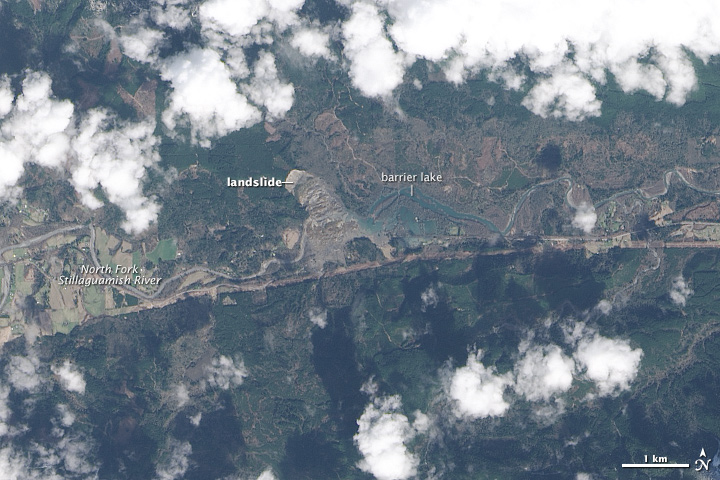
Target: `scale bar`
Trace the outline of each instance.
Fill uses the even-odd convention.
[[[674,463],[676,464],[662,463],[655,463],[653,464],[622,464],[622,468],[689,468],[691,464],[682,464]]]

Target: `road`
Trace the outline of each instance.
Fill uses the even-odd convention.
[[[11,271],[7,263],[2,259],[5,252],[16,249],[26,248],[35,244],[43,242],[57,235],[82,229],[85,226],[79,225],[75,225],[73,226],[68,226],[56,229],[43,235],[39,236],[17,244],[0,248],[0,265],[2,265],[4,274],[1,285],[2,295],[2,299],[0,302],[0,312],[2,312],[10,293],[10,287]]]
[[[323,271],[274,279],[266,278],[269,268],[275,264],[291,264],[299,262],[304,256],[305,248],[305,236],[303,231],[298,255],[292,260],[283,261],[273,258],[265,260],[257,272],[244,276],[235,276],[206,267],[200,266],[192,267],[163,280],[155,292],[147,293],[129,285],[116,286],[120,289],[141,299],[143,303],[128,311],[166,306],[188,296],[216,295],[221,288],[225,291],[257,291],[347,274],[403,263],[423,260],[430,261],[438,261],[468,258],[477,255],[505,255],[525,251],[540,251],[547,248],[572,249],[583,249],[591,246],[619,240],[617,236],[588,237],[564,236],[543,236],[535,247],[516,249],[490,250],[485,252],[463,251],[451,251],[403,255],[383,260],[336,268],[330,272]],[[94,265],[100,267],[95,246],[96,238],[95,227],[91,224],[62,227],[17,244],[0,248],[0,263],[5,271],[1,286],[2,299],[0,306],[0,312],[7,302],[10,291],[11,270],[8,263],[2,259],[2,254],[13,249],[26,248],[43,242],[55,236],[87,229],[90,237],[90,255]],[[635,249],[660,248],[720,248],[720,241],[643,241],[623,239],[618,247]],[[190,289],[162,296],[169,286],[187,276],[200,271],[216,278],[212,280],[224,279],[224,282],[197,289]],[[627,237],[627,232],[620,235]]]
[[[33,238],[21,243],[0,248],[0,265],[7,263],[3,261],[2,256],[5,252],[16,249],[26,248],[37,243],[43,242],[57,235],[74,231],[86,228],[84,225],[76,225],[72,226],[68,226],[56,229],[43,235]]]

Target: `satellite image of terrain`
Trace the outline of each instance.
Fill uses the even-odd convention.
[[[0,480],[229,480],[720,479],[720,136],[720,2],[627,0],[0,0]]]

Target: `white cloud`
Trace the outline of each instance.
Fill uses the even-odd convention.
[[[570,322],[562,326],[563,333],[565,342],[576,347],[579,341],[584,338],[590,338],[596,334],[596,330],[587,326],[585,322],[579,321],[573,321],[572,318]]]
[[[519,91],[523,86],[527,80],[527,77],[523,74],[518,72],[511,66],[505,66],[493,69],[488,76],[491,81],[502,84],[509,90]],[[561,85],[559,86],[562,91]]]
[[[333,58],[329,48],[329,34],[315,28],[309,27],[302,28],[294,32],[290,44],[302,54],[309,57],[322,57],[328,59]]]
[[[35,461],[35,469],[38,473],[47,471],[52,472],[51,467],[56,471],[66,470],[69,474],[63,478],[97,478],[98,466],[91,461],[89,453],[92,451],[92,444],[83,440],[81,436],[73,435],[65,435],[57,440],[52,445],[44,446],[36,444],[31,449],[36,456]]]
[[[49,76],[43,73],[34,72],[27,75],[23,83],[23,91],[17,98],[15,104],[15,110],[2,126],[3,134],[11,138],[10,147],[20,151],[26,156],[26,161],[32,160],[41,165],[46,166],[59,167],[67,155],[69,144],[69,139],[66,131],[71,124],[74,109],[70,101],[60,101],[52,99],[51,80]]]
[[[12,444],[0,449],[0,471],[3,475],[2,479],[15,480],[61,480],[69,478],[79,478],[88,479],[97,478],[98,467],[92,459],[93,444],[85,440],[82,435],[66,435],[64,431],[52,430],[54,436],[46,446],[32,441],[24,452]]]
[[[0,199],[16,199],[20,194],[20,189],[15,186],[23,173],[25,163],[32,162],[48,167],[60,168],[67,159],[69,148],[69,136],[67,131],[71,126],[74,108],[71,102],[52,100],[51,81],[47,74],[35,72],[28,72],[22,84],[23,91],[15,100],[14,107],[9,108],[8,98],[11,94],[7,77],[3,77],[0,87],[0,110],[5,111],[4,120],[0,127],[0,156],[3,160],[3,167],[0,171]]]
[[[625,92],[632,93],[642,90],[646,91],[652,95],[658,100],[662,99],[666,91],[667,85],[662,72],[657,66],[650,64],[641,64],[634,57],[619,65],[612,65],[611,70],[616,80]]]
[[[516,89],[523,83],[532,87],[523,104],[539,115],[561,116],[573,120],[599,115],[600,102],[596,96],[595,85],[607,84],[609,71],[614,75],[622,89],[629,93],[644,90],[675,105],[682,105],[698,82],[686,50],[705,61],[720,52],[720,20],[712,2],[698,2],[690,6],[669,1],[650,3],[644,0],[611,0],[590,5],[569,0],[560,0],[551,7],[531,0],[512,0],[501,2],[458,0],[374,0],[389,17],[387,34],[382,29],[383,22],[376,20],[375,6],[364,0],[342,2],[351,5],[354,13],[346,25],[354,21],[358,10],[371,12],[365,24],[373,43],[383,43],[384,55],[368,55],[374,60],[361,66],[355,63],[346,43],[346,54],[352,61],[351,75],[356,85],[368,96],[388,95],[403,76],[404,66],[396,57],[403,56],[412,59],[424,58],[443,68],[450,81],[458,82],[483,69],[491,78]],[[538,83],[514,74],[513,62],[519,59],[540,79]],[[383,83],[384,87],[372,89],[362,86],[373,85],[371,72],[380,72],[380,78],[392,77],[396,81]],[[358,81],[359,72],[365,73],[364,81]],[[394,54],[390,40],[400,51]],[[393,74],[382,75],[382,67]]]
[[[269,12],[269,4],[264,0],[248,0],[241,2],[234,0],[208,0],[201,5],[199,11],[199,15],[204,29],[218,31],[233,37],[242,37],[250,34],[254,28]]]
[[[379,390],[379,386],[377,382],[375,382],[374,376],[370,376],[361,386],[361,392],[367,395],[372,398],[376,397]]]
[[[164,34],[157,30],[143,26],[131,25],[122,31],[124,32],[119,38],[123,53],[127,56],[135,60],[146,63],[155,62],[158,60],[158,51],[164,39]]]
[[[419,433],[426,433],[430,429],[433,424],[432,420],[428,415],[418,410],[413,411],[414,420],[412,426],[415,431]]]
[[[258,29],[262,27],[259,23],[270,13],[270,6],[266,0],[249,0],[242,2],[231,0],[208,0],[202,4],[199,10],[199,15],[204,30],[212,30],[234,37],[243,37],[251,34],[254,29]]]
[[[523,100],[521,104],[534,113],[544,118],[549,116],[557,118],[566,118],[572,121],[582,120],[588,117],[596,117],[601,115],[601,103],[596,97],[595,88],[588,79],[579,74],[576,67],[565,66],[554,71],[552,76],[540,80],[532,88]]]
[[[0,118],[1,118],[8,114],[12,109],[13,104],[14,100],[14,96],[10,84],[10,78],[6,75],[0,76]]]
[[[234,360],[228,357],[222,355],[213,359],[211,364],[206,369],[208,376],[208,382],[210,386],[220,388],[226,390],[234,386],[239,386],[243,384],[244,379],[249,374],[242,360],[236,359]]]
[[[55,366],[51,367],[53,373],[57,376],[62,387],[68,391],[84,394],[86,386],[86,383],[81,372],[77,368],[74,364],[67,360],[61,366],[57,367]]]
[[[6,374],[10,383],[15,389],[32,393],[37,392],[44,381],[41,375],[38,371],[40,364],[39,360],[36,355],[31,354],[27,357],[21,356],[12,356],[6,368]]]
[[[277,480],[277,478],[272,470],[273,469],[268,468],[262,472],[257,478],[257,480]]]
[[[567,343],[574,347],[573,358],[576,364],[578,373],[595,383],[600,396],[614,396],[624,390],[629,389],[631,383],[637,375],[643,353],[642,348],[632,349],[628,340],[603,337],[599,334],[596,329],[587,325],[583,322],[573,322],[563,327],[563,332]]]
[[[682,50],[682,46],[678,45],[670,48],[663,49],[658,57],[658,64],[667,78],[668,88],[665,100],[677,106],[683,105],[689,95],[697,87],[697,81],[694,69],[689,59]],[[717,54],[718,50],[714,52]]]
[[[34,411],[35,402],[32,396],[22,403],[21,411],[15,412],[15,425],[11,428],[6,424],[12,415],[8,405],[8,399],[11,389],[0,385],[0,437],[9,436],[13,438],[0,448],[0,472],[3,479],[32,480],[62,480],[68,478],[79,478],[88,479],[97,478],[98,467],[94,458],[95,444],[81,432],[71,429],[76,423],[76,415],[67,404],[56,404],[57,413],[49,418],[53,426],[46,434],[29,438],[25,435],[19,443],[15,438],[31,431],[29,426],[20,422],[31,422],[33,417],[42,416],[48,412]],[[47,379],[47,372],[40,373],[40,362],[32,349],[26,357],[12,356],[6,367],[8,382],[16,391],[38,393],[42,385]],[[66,363],[61,369],[66,368],[71,374],[73,385],[77,387],[77,378],[74,374],[74,368]]]
[[[597,219],[597,215],[593,205],[583,202],[577,209],[574,217],[572,221],[572,226],[579,229],[583,230],[586,234],[590,234],[595,226]]]
[[[73,106],[70,102],[52,99],[51,78],[45,73],[27,72],[22,85],[22,92],[0,126],[0,155],[3,159],[3,167],[0,171],[0,199],[15,200],[21,193],[17,184],[24,170],[24,164],[30,162],[70,173],[72,183],[86,206],[96,208],[103,204],[91,192],[98,186],[102,187],[110,201],[120,207],[128,218],[122,227],[131,233],[137,233],[145,229],[156,219],[159,207],[142,195],[142,180],[148,167],[159,162],[156,139],[153,135],[154,123],[148,121],[134,124],[120,121],[106,111],[92,110],[85,114],[78,131]],[[6,103],[4,99],[8,91],[4,88],[0,78],[0,108],[5,109]]]
[[[158,140],[153,134],[155,127],[154,121],[145,121],[137,123],[122,122],[103,110],[91,110],[84,119],[72,143],[72,147],[76,157],[76,162],[72,169],[71,182],[80,195],[82,203],[91,208],[97,208],[103,204],[92,193],[96,187],[101,186],[107,196],[109,201],[122,209],[127,217],[121,228],[130,233],[140,233],[158,218],[159,206],[153,201],[143,195],[142,182],[148,168],[158,163],[160,158],[157,150]]]
[[[181,442],[175,439],[171,439],[168,446],[166,455],[159,463],[156,467],[156,475],[157,480],[174,480],[183,478],[189,467],[189,457],[192,453],[192,448],[189,442]]]
[[[27,74],[22,85],[23,91],[16,99],[14,112],[2,126],[2,132],[16,142],[12,145],[19,147],[27,157],[32,156],[39,164],[49,166],[59,166],[68,150],[68,137],[65,131],[71,124],[74,109],[70,101],[60,101],[52,99],[51,79],[46,73],[32,72]]]
[[[592,480],[593,478],[592,474],[580,472],[576,474],[576,480]]]
[[[182,30],[189,26],[192,19],[190,10],[187,6],[188,0],[155,0],[155,4],[151,9],[151,15],[153,19],[159,26],[168,27],[177,30]]]
[[[466,366],[457,369],[453,372],[448,389],[449,396],[454,402],[454,412],[459,417],[465,417],[473,419],[494,416],[503,416],[510,406],[503,396],[506,389],[512,383],[511,374],[497,375],[494,367],[486,367],[481,363],[482,351],[469,354]]]
[[[563,326],[564,339],[573,353],[566,355],[561,347],[553,344],[545,345],[533,344],[533,332],[519,344],[518,358],[511,372],[499,376],[494,367],[487,367],[481,363],[482,352],[470,353],[466,365],[454,370],[441,370],[445,393],[452,403],[453,412],[456,417],[471,419],[504,416],[512,404],[505,397],[506,389],[511,388],[520,396],[533,403],[533,414],[541,423],[552,424],[565,412],[567,400],[564,394],[571,391],[575,379],[585,379],[594,383],[597,392],[588,396],[615,396],[628,389],[637,376],[643,351],[631,348],[628,340],[605,338],[583,322],[570,321]],[[549,328],[553,323],[547,320],[544,327]],[[424,425],[421,418],[419,425]]]
[[[597,304],[595,308],[602,313],[602,314],[607,315],[612,311],[613,306],[611,302],[605,299],[603,299]]]
[[[261,112],[250,104],[245,96],[238,92],[238,88],[231,78],[231,72],[221,59],[220,54],[210,49],[194,48],[167,60],[161,67],[161,75],[164,80],[171,82],[173,90],[170,96],[170,104],[163,113],[163,123],[172,132],[178,124],[189,124],[191,129],[191,141],[206,147],[210,147],[210,139],[226,135],[231,132],[254,125],[261,120]]]
[[[190,398],[189,393],[187,388],[184,384],[180,383],[173,390],[174,395],[174,399],[176,403],[178,408],[182,408],[190,403]]]
[[[439,297],[436,290],[435,285],[431,284],[421,294],[421,311],[425,313],[429,306],[431,308],[436,307],[439,301]]]
[[[231,45],[244,46],[254,43],[272,43],[271,31],[281,32],[298,23],[297,11],[302,7],[304,0],[245,0],[241,3],[234,0],[208,0],[200,6],[199,15],[204,35],[214,47],[226,49]]]
[[[34,478],[28,474],[27,460],[21,456],[18,452],[14,451],[11,447],[6,447],[1,449],[0,450],[0,469],[7,480],[24,480],[28,478]]]
[[[342,33],[345,40],[344,47],[344,52],[350,61],[350,76],[354,85],[365,95],[371,97],[388,97],[396,87],[401,84],[404,76],[403,56],[395,52],[391,43],[384,34],[384,18],[375,6],[364,2],[359,2],[352,5],[352,16],[342,25]]]
[[[326,310],[315,308],[311,308],[308,312],[308,316],[311,322],[317,326],[322,329],[327,326],[327,317],[328,315]]]
[[[256,45],[268,45],[274,43],[274,37],[293,27],[302,28],[296,34],[298,39],[296,45],[310,54],[324,54],[323,33],[308,27],[302,27],[298,14],[305,0],[206,0],[197,9],[197,19],[200,24],[204,47],[195,46],[161,62],[160,68],[161,78],[171,83],[172,91],[169,96],[169,104],[161,116],[169,134],[173,136],[177,127],[190,127],[190,142],[209,148],[212,140],[243,128],[251,127],[263,119],[263,111],[271,119],[282,117],[291,109],[294,99],[294,86],[280,81],[274,55],[268,51],[263,51],[249,68],[244,49]],[[182,12],[186,11],[185,2],[161,3],[152,10],[155,21],[186,28]],[[154,50],[146,51],[128,39],[126,48],[138,58],[153,58]],[[160,40],[157,31],[137,33],[143,45],[156,45]],[[148,42],[139,33],[147,35]]]
[[[253,68],[254,75],[250,84],[245,86],[243,90],[255,104],[265,107],[270,118],[278,118],[283,116],[289,111],[293,104],[294,94],[294,89],[292,84],[283,84],[278,79],[274,56],[268,52],[261,52]]]
[[[679,275],[673,279],[672,285],[669,294],[672,301],[676,305],[684,307],[688,299],[694,292],[689,286],[685,280],[682,275]]]
[[[410,478],[416,474],[419,461],[417,457],[408,451],[406,444],[415,434],[406,416],[401,413],[401,401],[399,396],[376,398],[367,406],[357,423],[359,427],[358,433],[354,437],[354,441],[363,457],[362,461],[357,466],[362,470],[371,474],[379,480],[400,480]]]
[[[515,366],[515,391],[531,401],[543,401],[548,402],[552,396],[565,392],[571,387],[575,368],[574,361],[562,353],[561,349],[556,345],[530,347],[528,342],[522,342],[520,349],[523,355]]]
[[[3,437],[9,433],[10,429],[7,423],[12,413],[12,412],[8,404],[8,399],[10,391],[9,387],[0,384],[0,437]]]
[[[15,450],[11,445],[0,449],[0,471],[5,479],[10,480],[37,480],[41,479],[54,480],[63,480],[60,476],[54,472],[47,470],[43,471],[33,470],[30,465],[31,461],[20,452]]]
[[[63,404],[59,404],[57,407],[59,413],[60,413],[61,417],[60,419],[61,423],[64,427],[68,427],[72,426],[76,418],[74,414],[67,405]]]
[[[206,46],[221,55],[233,78],[244,78],[249,74],[243,49],[255,45],[268,45],[274,42],[274,35],[281,35],[288,27],[300,25],[297,11],[302,7],[304,0],[246,0],[239,2],[232,0],[208,0],[200,6],[198,14]]]
[[[585,376],[595,383],[600,396],[615,396],[621,391],[629,389],[631,383],[635,378],[638,372],[640,363],[643,353],[641,349],[632,349],[627,340],[605,338],[596,333],[592,336],[583,338],[578,342],[576,351],[574,355],[575,360],[584,372]]]
[[[541,425],[552,425],[565,413],[566,403],[563,398],[555,398],[550,401],[538,403],[534,405],[533,414],[536,420],[538,420]]]
[[[189,417],[190,423],[195,426],[199,426],[202,418],[202,412],[198,412],[196,415]]]

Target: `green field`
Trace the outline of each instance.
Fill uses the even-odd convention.
[[[105,311],[105,295],[103,289],[97,286],[90,286],[83,289],[83,295],[84,305],[87,312],[94,316],[102,315]]]
[[[155,264],[158,264],[160,260],[169,261],[174,260],[177,254],[177,245],[175,240],[171,238],[160,241],[153,251],[147,254],[146,257]]]

